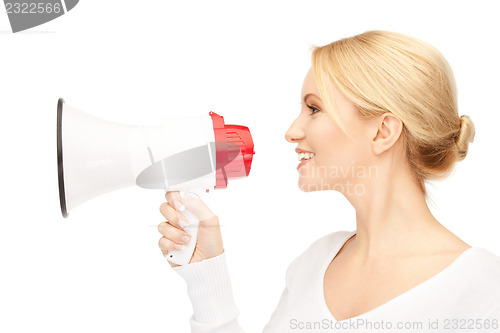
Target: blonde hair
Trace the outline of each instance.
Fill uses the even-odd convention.
[[[377,116],[390,111],[403,122],[403,140],[405,147],[405,154],[421,188],[425,192],[425,180],[443,177],[450,173],[456,161],[463,160],[467,154],[469,142],[473,142],[475,131],[473,123],[467,115],[459,117],[458,113],[455,80],[450,66],[441,53],[431,45],[412,37],[397,33],[382,31],[370,31],[351,37],[342,39],[321,47],[314,48],[312,55],[312,65],[319,90],[327,110],[334,119],[338,120],[333,102],[329,92],[329,84],[334,83],[339,89],[358,109],[363,116]]]

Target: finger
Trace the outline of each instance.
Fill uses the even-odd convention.
[[[184,195],[182,199],[182,203],[188,211],[192,212],[200,222],[204,222],[204,221],[212,219],[216,216],[211,210],[205,203],[205,202],[195,195],[190,193],[184,192]]]
[[[194,214],[198,220],[202,223],[207,224],[218,224],[218,220],[217,217],[200,198],[195,195],[188,192],[168,191],[165,196],[171,207],[175,207],[179,211],[186,209]],[[181,212],[180,216],[184,216]]]
[[[179,191],[171,191],[166,193],[165,197],[171,206],[176,208],[177,210],[181,212],[185,209],[191,210],[193,208],[193,204],[195,204],[194,207],[195,209],[197,206],[197,202],[202,202],[197,195],[189,192]]]
[[[174,243],[178,245],[184,245],[188,244],[191,240],[191,236],[186,232],[175,227],[168,223],[164,222],[160,223],[158,227],[158,231],[162,234],[163,237]]]
[[[162,237],[161,239],[160,237],[159,244],[158,242],[159,247],[164,254],[168,253],[170,251],[179,251],[183,249],[184,249],[184,245],[177,244],[168,239],[164,237]]]
[[[168,191],[167,193],[166,191],[165,197],[168,203],[173,207],[180,211],[184,210],[184,205],[182,204],[183,200],[183,199],[179,191]]]
[[[179,228],[183,229],[188,225],[188,221],[186,217],[182,214],[180,213],[168,203],[162,203],[160,206],[160,211],[162,215],[166,218],[169,223]]]

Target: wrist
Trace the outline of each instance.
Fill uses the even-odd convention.
[[[200,249],[197,249],[190,262],[190,264],[198,263],[203,261],[206,260],[215,258],[220,256],[224,254],[224,250],[222,246],[220,248],[213,251],[206,251],[206,252]]]

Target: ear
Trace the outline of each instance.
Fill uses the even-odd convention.
[[[403,127],[402,121],[391,112],[386,112],[379,117],[377,123],[376,134],[372,140],[372,150],[375,155],[379,155],[383,153],[395,145],[399,138],[400,138]]]

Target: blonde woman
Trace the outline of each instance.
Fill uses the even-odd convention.
[[[500,258],[485,249],[467,244],[436,220],[427,207],[425,181],[447,176],[457,161],[463,160],[474,137],[474,125],[468,116],[458,114],[456,91],[452,70],[441,54],[427,43],[405,35],[382,31],[370,31],[317,48],[312,53],[312,65],[303,82],[301,111],[286,133],[286,139],[296,145],[296,151],[302,160],[298,167],[300,189],[304,192],[330,190],[340,191],[356,209],[356,229],[352,231],[336,231],[319,239],[291,263],[286,274],[286,286],[278,305],[264,331],[269,332],[395,331],[402,332],[500,332]],[[182,245],[185,234],[181,226],[183,205],[205,219],[201,224],[196,251],[190,264],[173,268],[187,281],[194,312],[191,322],[192,332],[243,332],[237,322],[238,310],[234,304],[217,217],[200,200],[181,198],[178,192],[168,192],[161,210],[167,221],[158,226],[162,236],[159,244],[164,254]]]

